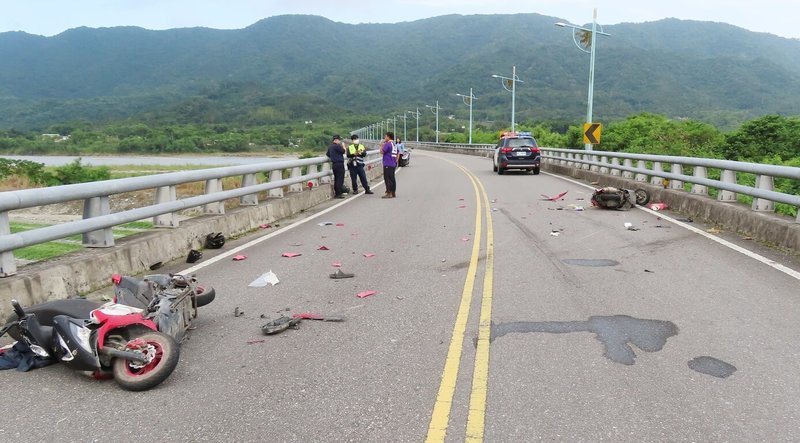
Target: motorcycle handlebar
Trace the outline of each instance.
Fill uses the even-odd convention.
[[[26,314],[17,300],[11,300],[12,305],[15,312],[20,319],[22,319]]]

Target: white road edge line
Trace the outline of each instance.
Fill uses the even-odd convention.
[[[794,270],[786,266],[744,248],[685,223],[674,219],[658,211],[654,211],[644,207],[636,206],[636,208],[660,217],[665,220],[698,234],[751,258],[765,264],[800,281],[800,272]],[[547,175],[564,180],[577,185],[591,189],[596,189],[591,186],[559,175],[549,173],[541,171]]]

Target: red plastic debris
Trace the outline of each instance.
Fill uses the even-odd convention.
[[[368,291],[363,291],[358,293],[357,296],[359,298],[364,298],[368,297],[377,293],[377,291],[371,290],[366,290]]]
[[[280,255],[283,257],[291,258],[303,255],[301,253],[291,252],[285,252]]]
[[[363,253],[363,256],[367,258],[373,257],[377,254],[373,253]]]
[[[466,205],[459,205],[457,208],[461,209],[466,208]]]
[[[237,255],[232,258],[233,261],[241,261],[246,259],[248,258],[244,255]]]
[[[314,185],[313,181],[308,181],[307,183],[307,187],[310,189],[311,189],[315,186]]]
[[[663,203],[652,203],[646,206],[652,210],[656,211],[668,209],[668,205],[667,204],[662,202]]]
[[[262,229],[266,229],[271,227],[271,225],[269,224],[262,224],[258,226]]]
[[[329,248],[327,246],[323,245],[319,247],[318,250],[329,250]]]
[[[569,192],[567,191],[565,191],[553,197],[550,197],[544,194],[540,194],[545,198],[543,199],[555,202],[556,201],[560,199]]]
[[[465,236],[461,238],[462,241],[467,242],[469,241],[469,237]]]
[[[339,227],[343,227],[345,226],[344,223],[336,223],[335,226]]]
[[[334,261],[332,264],[333,267],[340,268],[342,265],[342,263],[338,261]]]

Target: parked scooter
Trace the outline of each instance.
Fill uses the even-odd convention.
[[[179,345],[171,336],[157,331],[155,323],[144,315],[144,310],[111,302],[91,311],[87,318],[77,318],[62,314],[52,315],[52,327],[40,324],[37,314],[25,311],[15,299],[11,301],[17,319],[6,325],[0,332],[0,337],[12,329],[16,330],[21,340],[36,355],[42,358],[59,360],[73,370],[101,372],[111,372],[117,384],[124,389],[134,391],[147,390],[163,382],[174,370],[179,360]]]
[[[596,188],[591,198],[592,205],[604,209],[624,209],[627,207],[632,208],[637,205],[644,205],[648,203],[650,199],[650,195],[646,190],[641,188],[633,190],[624,189],[612,187]]]

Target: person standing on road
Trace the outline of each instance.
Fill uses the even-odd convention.
[[[334,198],[345,198],[344,181],[344,176],[345,172],[344,163],[345,148],[342,144],[340,135],[334,135],[331,145],[328,147],[327,156],[332,163],[332,167],[334,178]]]
[[[384,178],[386,185],[386,194],[382,198],[396,198],[396,187],[395,170],[397,166],[398,155],[396,146],[393,142],[394,136],[393,132],[386,132],[384,136],[384,141],[382,145],[381,150],[383,161],[383,168]]]
[[[405,166],[403,159],[405,151],[405,147],[401,139],[398,137],[395,141],[395,145],[397,149],[398,155],[398,167],[402,167]]]
[[[365,194],[374,194],[370,189],[364,166],[364,157],[366,157],[366,148],[360,141],[357,135],[351,135],[351,144],[349,144],[347,153],[348,163],[348,168],[351,180],[353,195],[358,194],[358,179],[360,179],[362,185],[365,190]]]

